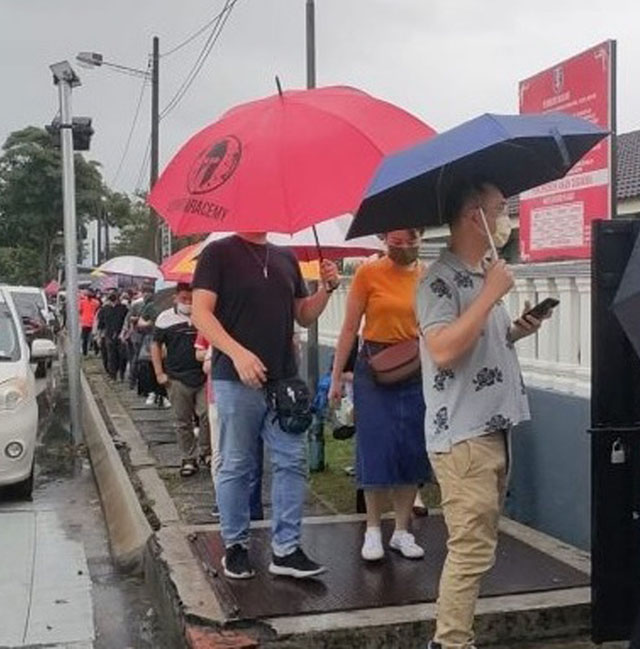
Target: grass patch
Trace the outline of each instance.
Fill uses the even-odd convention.
[[[325,471],[311,473],[311,489],[320,499],[326,502],[339,513],[356,513],[356,487],[355,478],[346,474],[345,469],[354,465],[355,461],[355,443],[354,438],[347,440],[335,440],[332,435],[330,429],[325,429]]]
[[[356,484],[355,477],[348,476],[344,469],[355,466],[355,437],[348,440],[335,440],[332,435],[330,429],[325,429],[325,470],[321,472],[311,473],[310,483],[312,491],[339,513],[344,514],[356,513]],[[427,484],[421,490],[422,497],[426,505],[430,508],[440,507],[440,493],[437,484]],[[391,510],[391,502],[388,509]]]

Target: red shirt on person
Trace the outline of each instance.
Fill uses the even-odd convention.
[[[80,323],[82,328],[88,328],[93,326],[95,315],[101,303],[94,297],[84,295],[80,298],[79,305]]]

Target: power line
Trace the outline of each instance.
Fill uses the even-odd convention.
[[[141,165],[139,169],[136,182],[134,188],[134,193],[136,193],[142,189],[146,190],[149,184],[142,185],[143,180],[147,165],[150,156],[151,142],[151,137],[149,137]]]
[[[176,107],[197,75],[201,67],[201,63],[205,62],[210,52],[212,44],[222,22],[223,17],[230,7],[230,0],[225,0],[225,4],[203,46],[192,67],[180,86],[171,99],[162,111],[160,115],[161,119]]]
[[[133,135],[138,119],[147,82],[147,77],[144,77],[142,83],[138,99],[133,118],[127,138],[117,169],[111,181],[110,185],[113,187],[119,177],[129,150]]]
[[[167,57],[178,51],[190,43],[205,32],[208,28],[212,26],[215,21],[220,19],[227,9],[227,3],[225,0],[225,6],[222,10],[195,32],[188,37],[183,41],[177,45],[161,55],[162,58]]]
[[[231,13],[238,0],[226,0],[225,6],[219,16],[192,68],[178,90],[162,111],[160,117],[162,119],[175,109],[182,100],[193,83],[204,65],[212,50],[218,40]]]

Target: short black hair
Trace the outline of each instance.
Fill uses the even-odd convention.
[[[117,294],[114,292],[113,292],[109,294],[108,299],[110,301],[115,302],[117,299]]]
[[[497,187],[496,183],[489,178],[481,176],[475,176],[470,178],[461,178],[454,181],[447,192],[444,204],[444,216],[447,223],[451,226],[457,222],[466,204],[471,200],[479,200],[488,187]]]
[[[190,283],[184,282],[178,282],[176,288],[176,293],[178,293],[182,291],[192,291],[192,287]]]

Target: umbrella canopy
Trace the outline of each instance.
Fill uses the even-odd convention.
[[[327,87],[302,91],[289,91],[236,107],[191,138],[168,164],[149,196],[148,202],[168,223],[172,230],[179,235],[217,231],[294,233],[324,220],[354,211],[370,178],[383,156],[402,149],[435,133],[431,128],[402,109],[353,88],[343,87]]]
[[[640,235],[638,235],[633,249],[612,305],[613,310],[615,314],[639,358],[640,358]]]
[[[348,234],[349,238],[403,228],[443,224],[442,203],[448,190],[456,180],[480,175],[489,179],[508,197],[564,176],[585,154],[607,135],[606,131],[586,120],[561,113],[505,115],[485,114],[404,151],[387,157],[380,165],[365,195]]]
[[[191,282],[195,268],[198,254],[202,246],[201,242],[187,246],[175,253],[163,262],[160,268],[165,280],[177,282]]]
[[[382,250],[382,243],[377,237],[372,236],[346,241],[346,235],[352,220],[352,216],[347,214],[337,218],[322,222],[316,226],[317,237],[320,242],[322,257],[330,259],[341,259],[347,257],[358,257],[367,256]],[[303,262],[316,260],[320,257],[315,236],[312,228],[307,228],[292,235],[277,233],[270,233],[267,240],[272,244],[292,249],[297,258]],[[201,246],[203,247],[208,243],[228,236],[232,233],[214,232],[208,236]]]
[[[55,280],[51,280],[51,281],[47,283],[43,290],[47,296],[56,296],[60,289],[59,283]]]
[[[95,270],[103,273],[145,278],[162,279],[162,274],[158,265],[154,262],[145,258],[134,256],[117,256],[105,262]]]

